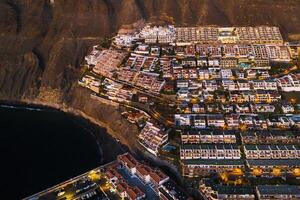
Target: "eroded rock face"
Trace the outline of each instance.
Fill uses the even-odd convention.
[[[228,0],[224,1],[216,0],[53,0],[1,0],[0,5],[0,100],[23,100],[30,101],[37,100],[45,102],[49,101],[80,109],[84,109],[87,113],[96,118],[105,118],[105,113],[112,112],[95,105],[90,105],[87,91],[77,86],[77,81],[80,76],[80,64],[91,46],[97,43],[101,37],[108,36],[115,33],[122,24],[130,24],[140,19],[151,20],[162,20],[172,22],[181,25],[255,25],[276,25],[280,27],[286,37],[290,34],[300,34],[300,19],[299,15],[300,1],[296,0]],[[96,107],[101,110],[95,111]]]
[[[40,86],[61,90],[64,94],[72,92],[72,86],[78,77],[80,64],[89,47],[98,42],[99,38],[114,33],[123,24],[132,23],[142,18],[149,20],[155,20],[160,19],[174,22],[181,25],[203,25],[207,24],[226,25],[259,25],[264,24],[280,26],[286,37],[289,33],[296,34],[300,32],[300,18],[297,11],[300,11],[300,2],[296,0],[228,0],[224,1],[212,0],[75,0],[57,0],[53,1],[47,0],[3,0],[0,4],[0,53],[1,57],[0,66],[0,98],[34,98],[38,95]]]

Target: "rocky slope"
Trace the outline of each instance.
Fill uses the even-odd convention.
[[[290,34],[294,37],[300,33],[300,1],[295,0],[179,0],[0,0],[0,99],[3,100],[42,103],[60,107],[68,111],[83,114],[104,123],[110,127],[126,141],[132,136],[136,129],[122,120],[115,109],[90,100],[88,91],[77,86],[77,81],[80,76],[80,64],[91,46],[99,41],[103,37],[113,34],[123,24],[130,24],[140,19],[169,21],[182,25],[203,25],[207,24],[224,25],[276,25],[280,27],[287,39]]]

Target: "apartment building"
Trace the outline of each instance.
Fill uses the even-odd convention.
[[[275,106],[270,104],[251,104],[251,111],[254,113],[273,113],[275,110]]]
[[[187,159],[240,159],[240,150],[238,146],[237,145],[229,144],[221,144],[215,145],[209,144],[203,145],[205,144],[201,145],[182,145],[180,149],[180,157],[182,160]]]
[[[205,91],[209,91],[211,92],[216,91],[219,87],[216,81],[217,80],[204,80],[203,82],[203,86],[205,90]]]
[[[300,74],[291,74],[287,75],[277,79],[277,81],[278,85],[281,90],[286,92],[295,91],[300,91]]]
[[[266,43],[267,44],[283,44],[283,39],[281,35],[280,31],[278,27],[259,26],[257,27],[237,27],[236,30],[239,40],[239,42],[243,43],[258,44]]]
[[[257,92],[256,90],[255,96],[255,100],[257,103],[262,102],[272,103],[273,102],[277,102],[281,100],[281,95],[276,91],[272,91],[258,90]]]
[[[236,143],[236,137],[233,131],[226,131],[210,130],[212,131],[206,130],[193,130],[191,131],[181,132],[181,140],[183,144],[191,144],[210,143]]]
[[[189,45],[193,43],[200,43],[213,42],[217,41],[218,35],[218,29],[214,27],[177,27],[176,30],[176,44],[180,46],[181,45]]]
[[[154,26],[146,25],[140,32],[140,38],[141,38],[145,40],[145,43],[163,43],[168,44],[174,42],[176,37],[175,28],[175,27],[171,25],[167,26]]]
[[[237,114],[229,114],[225,116],[225,121],[228,129],[235,129],[239,128],[239,115]]]
[[[148,150],[148,151],[156,156],[158,152],[160,147],[168,141],[168,133],[165,132],[160,129],[160,128],[149,122],[147,122],[145,126],[142,130],[138,136],[138,140],[140,144]]]
[[[222,128],[225,126],[225,122],[224,117],[222,114],[217,114],[213,115],[208,115],[207,118],[207,126],[211,127]]]
[[[231,69],[221,69],[220,72],[221,78],[224,79],[228,79],[233,78],[233,74]]]
[[[238,65],[238,59],[234,57],[227,57],[229,58],[224,58],[220,59],[220,65],[218,65],[222,68],[236,68]]]
[[[233,159],[217,159],[219,160],[213,159],[191,159],[187,160],[183,160],[181,161],[182,165],[182,175],[186,177],[192,178],[197,177],[203,177],[216,172],[230,172],[236,169],[240,169],[242,170],[244,169],[244,165],[242,161],[241,160]]]
[[[147,165],[139,163],[133,156],[128,153],[124,153],[126,154],[119,155],[117,158],[118,162],[119,163],[124,167],[127,169],[130,174],[138,176],[144,183],[149,183],[155,188],[156,188],[160,186],[169,180],[169,177],[166,175],[161,171],[157,169],[154,169]]]
[[[294,113],[295,111],[295,109],[293,105],[287,104],[283,104],[282,103],[281,108],[284,114],[285,112],[285,114],[288,113]]]
[[[250,83],[248,81],[244,80],[239,80],[236,82],[239,89],[239,91],[249,91],[250,89]]]
[[[295,159],[300,158],[300,147],[296,145],[244,145],[244,151],[247,159]]]
[[[241,132],[241,138],[243,143],[246,144],[292,144],[296,144],[300,143],[300,136],[295,132],[289,131],[274,130],[270,131],[251,131]]]
[[[256,93],[255,93],[251,91],[244,91],[240,92],[236,91],[230,91],[229,96],[229,98],[230,102],[237,103],[241,103],[254,102],[256,99]]]
[[[280,200],[299,200],[300,198],[300,191],[299,186],[295,185],[260,185],[256,187],[256,192],[259,200],[282,199]]]
[[[212,182],[208,179],[204,179],[200,182],[199,186],[199,190],[201,194],[205,199],[214,200],[254,200],[255,198],[255,191],[253,187],[249,186],[240,186],[236,185],[230,186],[216,184]]]

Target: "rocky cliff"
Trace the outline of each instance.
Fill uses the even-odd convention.
[[[118,121],[117,125],[111,126],[116,132],[120,131],[128,133],[125,138],[134,130],[130,125],[122,122],[116,110],[103,106],[90,100],[88,91],[77,86],[77,81],[81,74],[80,64],[91,46],[95,44],[103,37],[113,34],[123,24],[129,24],[141,19],[154,21],[158,20],[172,22],[182,25],[204,25],[208,24],[221,25],[276,25],[280,27],[286,37],[298,37],[300,32],[300,1],[296,0],[173,0],[1,0],[0,5],[0,99],[41,103],[52,105],[58,105],[68,109],[73,109],[77,112],[84,111],[88,116],[108,124]]]

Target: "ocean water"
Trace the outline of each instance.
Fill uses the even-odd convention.
[[[122,147],[107,134],[105,130],[94,126],[85,121],[55,110],[27,107],[0,105],[0,156],[1,160],[0,165],[1,172],[0,187],[2,199],[18,199],[26,197],[94,168],[100,165],[111,161],[115,159],[116,155],[122,152]],[[110,150],[107,146],[111,146]]]

